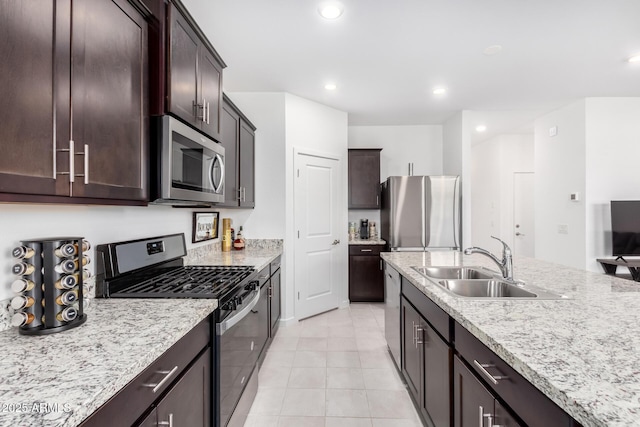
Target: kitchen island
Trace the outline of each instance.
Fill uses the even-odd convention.
[[[52,335],[36,336],[19,335],[15,327],[0,332],[0,345],[2,349],[0,360],[0,426],[44,426],[77,426],[121,390],[169,349],[210,315],[218,306],[217,299],[91,299],[86,311],[89,320],[80,327]],[[186,259],[186,264],[215,265],[252,265],[258,272],[282,253],[282,247],[267,247],[250,248],[244,251],[223,253],[203,247],[190,251]]]
[[[481,255],[464,255],[460,252],[394,252],[381,254],[382,259],[394,268],[414,286],[573,418],[585,426],[627,426],[640,425],[640,370],[636,367],[640,349],[640,334],[635,330],[640,322],[640,290],[635,282],[558,265],[529,258],[514,258],[514,278],[567,297],[555,300],[519,299],[471,299],[455,296],[410,268],[414,266],[481,266],[497,271],[496,265]]]

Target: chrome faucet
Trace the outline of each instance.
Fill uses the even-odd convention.
[[[500,260],[494,255],[490,252],[484,249],[477,247],[472,247],[464,249],[464,254],[469,255],[474,253],[478,253],[486,256],[492,259],[499,267],[501,272],[504,279],[511,281],[513,281],[513,269],[512,254],[511,250],[507,244],[503,241],[495,236],[490,236],[494,239],[500,241],[503,245],[502,260]]]

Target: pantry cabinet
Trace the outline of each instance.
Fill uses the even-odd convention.
[[[60,0],[36,2],[7,2],[0,11],[0,26],[3,30],[0,46],[3,56],[0,67],[3,78],[0,82],[0,111],[3,115],[3,125],[0,129],[0,144],[3,154],[0,158],[0,201],[143,204],[147,197],[148,105],[147,78],[147,26],[144,6],[135,0],[89,0],[78,2]]]

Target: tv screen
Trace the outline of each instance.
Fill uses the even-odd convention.
[[[640,256],[640,201],[611,201],[612,244],[614,256],[635,255]]]

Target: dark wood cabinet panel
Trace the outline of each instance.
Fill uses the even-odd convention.
[[[194,126],[198,125],[198,116],[202,116],[202,106],[198,102],[198,80],[197,67],[200,41],[196,33],[182,14],[181,14],[172,3],[169,8],[170,35],[168,44],[169,48],[167,73],[169,86],[167,110]]]
[[[422,406],[422,389],[423,385],[422,374],[423,357],[422,352],[422,345],[418,343],[418,329],[421,327],[422,319],[418,312],[402,297],[401,302],[402,334],[402,369],[409,391],[417,402]]]
[[[348,149],[348,209],[380,209],[380,153],[381,149]]]
[[[451,418],[451,379],[450,368],[453,354],[453,350],[448,346],[428,324],[422,323],[422,327],[424,359],[424,407],[434,426],[450,426]]]
[[[255,127],[227,96],[223,94],[221,142],[225,149],[225,203],[217,205],[223,207],[236,207],[251,208],[255,207]]]
[[[239,183],[241,190],[240,207],[255,207],[255,129],[241,117],[240,123],[239,148]]]
[[[139,9],[127,0],[90,0],[79,2],[64,0],[55,2],[8,2],[0,11],[0,25],[4,30],[0,48],[3,53],[0,109],[5,117],[0,132],[0,143],[4,154],[0,159],[0,199],[15,201],[144,204],[147,198],[148,91],[147,86],[147,24]]]
[[[271,277],[270,311],[270,336],[273,337],[278,327],[279,321],[281,317],[281,270],[278,268]]]
[[[462,361],[456,356],[454,360],[454,427],[468,427],[491,426],[487,416],[494,417],[494,397],[466,367]]]
[[[380,302],[384,301],[384,273],[379,252],[382,247],[381,245],[351,245],[349,259],[349,300],[352,302]]]
[[[495,416],[494,421],[494,426],[509,427],[525,427],[521,424],[496,400],[494,404],[495,409],[494,412]]]
[[[214,140],[219,141],[221,137],[222,93],[222,66],[217,60],[215,56],[206,49],[202,47],[198,65],[200,78],[200,86],[202,102],[205,107],[205,116],[202,121],[202,131],[211,136]]]
[[[166,70],[168,86],[166,110],[207,135],[218,142],[221,138],[222,102],[222,83],[224,63],[207,40],[197,24],[184,7],[177,3],[168,4],[168,49]],[[160,81],[163,79],[157,76],[164,67],[162,61],[158,66],[162,69],[156,72],[155,80]],[[162,58],[158,55],[153,58],[161,62]],[[156,37],[161,37],[163,32],[159,31]],[[158,95],[153,99],[160,99]],[[159,91],[163,89],[156,87]]]
[[[71,137],[75,146],[75,170],[77,175],[72,190],[73,196],[86,197],[143,200],[147,199],[147,144],[148,124],[147,57],[147,25],[145,19],[125,0],[88,0],[73,3],[72,71],[73,75],[71,97],[73,115]]]
[[[68,171],[68,156],[56,153],[56,148],[65,149],[69,142],[68,126],[59,126],[68,121],[69,109],[68,84],[70,59],[67,39],[70,27],[70,1],[50,1],[36,2],[3,2],[0,12],[0,26],[3,30],[0,39],[0,50],[2,57],[0,64],[0,111],[2,115],[2,125],[0,129],[0,192],[11,193],[69,196],[69,176],[56,176],[57,167]],[[56,164],[59,156],[60,164]]]
[[[177,383],[157,405],[157,425],[167,425],[201,427],[209,427],[211,418],[211,404],[212,400],[211,391],[211,350],[209,349],[200,356]]]
[[[217,206],[238,206],[239,202],[238,165],[238,152],[240,125],[240,116],[226,98],[223,102],[222,115],[222,134],[221,143],[225,149],[225,203]]]
[[[156,427],[158,426],[157,422],[157,410],[153,408],[153,411],[148,415],[138,424],[137,423],[137,427]]]

